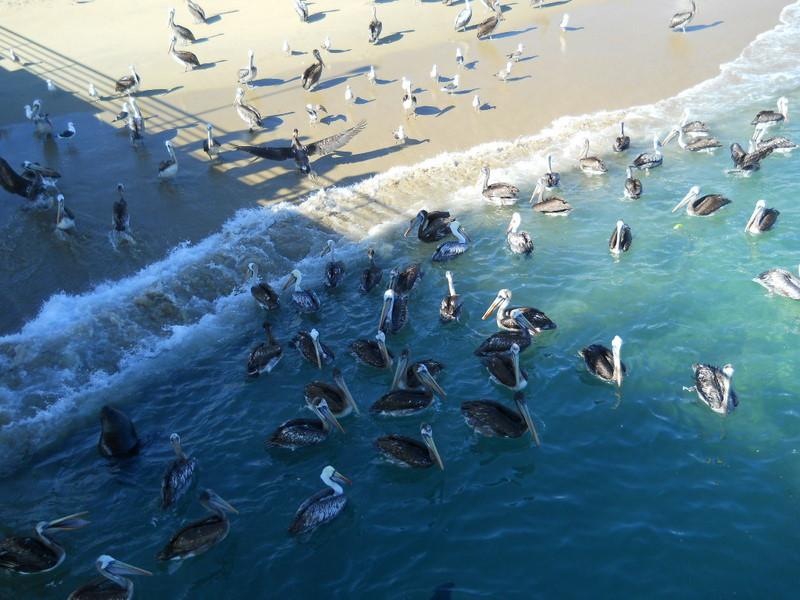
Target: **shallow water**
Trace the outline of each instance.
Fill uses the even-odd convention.
[[[537,248],[531,259],[509,255],[503,235],[512,210],[481,206],[471,178],[446,180],[429,203],[455,211],[474,242],[468,254],[444,266],[429,263],[434,246],[400,237],[406,223],[387,223],[370,238],[385,269],[411,261],[423,262],[426,277],[411,297],[411,324],[387,342],[395,354],[409,346],[413,358],[435,357],[448,367],[439,379],[449,396],[419,416],[393,419],[371,417],[367,408],[386,390],[392,375],[356,364],[346,349],[350,340],[374,335],[382,290],[365,297],[356,292],[366,246],[345,246],[337,254],[349,268],[342,289],[320,292],[324,309],[314,317],[299,317],[287,303],[269,316],[286,355],[272,374],[248,382],[243,375],[248,350],[260,340],[263,314],[239,287],[247,260],[268,264],[273,282],[299,259],[280,256],[280,239],[298,236],[292,208],[241,212],[219,233],[194,246],[183,247],[134,276],[80,297],[57,295],[19,333],[0,338],[4,376],[1,439],[7,476],[0,488],[0,504],[9,508],[2,531],[22,531],[38,520],[89,509],[92,526],[60,536],[70,553],[64,565],[44,578],[1,575],[0,598],[60,598],[92,575],[92,560],[104,552],[157,573],[135,581],[140,597],[429,597],[437,587],[452,582],[455,597],[584,596],[589,588],[597,597],[791,595],[795,591],[797,410],[800,304],[768,295],[750,279],[770,267],[797,268],[800,237],[796,157],[771,156],[751,179],[730,178],[728,151],[696,156],[669,145],[663,167],[642,178],[645,196],[635,202],[621,199],[625,165],[682,105],[690,105],[724,143],[747,138],[751,116],[783,94],[800,103],[797,66],[774,77],[754,56],[800,26],[799,7],[785,11],[789,23],[713,82],[663,104],[627,113],[636,148],[623,157],[607,154],[612,129],[604,130],[608,177],[586,178],[561,159],[562,193],[576,209],[566,218],[546,218],[518,205]],[[558,323],[558,330],[541,334],[521,357],[530,379],[526,394],[543,443],[477,439],[460,418],[459,403],[479,397],[509,402],[512,394],[492,384],[471,351],[496,328],[479,317],[502,286],[514,290],[514,304],[537,306]],[[347,431],[314,448],[292,452],[265,450],[264,439],[279,423],[303,415],[302,385],[313,379],[331,379],[301,360],[287,342],[298,329],[315,326],[332,349],[363,414],[342,420]],[[186,450],[200,460],[199,486],[211,487],[241,511],[222,545],[175,568],[157,564],[153,556],[179,526],[204,514],[193,491],[176,512],[162,513],[157,506],[160,477],[171,456],[168,435],[179,431]],[[318,473],[328,463],[352,479],[347,512],[309,537],[295,541],[285,533],[298,504],[321,487]],[[421,421],[430,422],[446,471],[406,471],[377,460],[372,441],[391,431],[417,437]],[[690,365],[697,362],[735,365],[740,408],[727,418],[714,414],[681,387],[692,385]],[[112,463],[98,457],[96,411],[106,401],[130,413],[146,445],[138,458]],[[628,373],[620,392],[586,374],[576,352],[588,343],[608,343],[620,334]],[[692,185],[731,197],[733,203],[705,220],[669,211]],[[537,153],[497,171],[496,178],[515,181],[529,197],[544,156]],[[448,267],[465,304],[461,322],[443,327],[437,319]],[[758,198],[782,212],[775,230],[755,239],[742,231]],[[608,237],[620,217],[634,229],[633,249],[617,260],[608,253]],[[311,287],[320,288],[322,260],[311,256],[299,262]],[[561,133],[574,147],[588,118]],[[792,120],[776,133],[798,140],[800,129]],[[612,123],[618,115],[597,115],[596,122]]]

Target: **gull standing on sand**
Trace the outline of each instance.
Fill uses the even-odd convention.
[[[695,15],[697,10],[694,0],[691,0],[691,7],[689,11],[680,12],[673,15],[669,25],[670,29],[675,30],[679,28],[681,29],[683,33],[686,33],[686,26],[691,22]]]
[[[287,40],[283,40],[282,50],[285,55],[290,56],[292,55],[292,50]]]
[[[405,143],[406,139],[406,135],[404,129],[405,128],[401,125],[393,132],[393,136],[396,141],[401,144]]]
[[[239,84],[243,84],[253,88],[252,83],[255,79],[257,75],[257,68],[254,64],[254,53],[252,49],[248,51],[248,66],[238,70],[238,80]]]
[[[438,84],[439,80],[438,68],[436,64],[433,64],[432,68],[430,72],[430,77],[434,82],[434,83]]]
[[[460,78],[459,74],[456,74],[451,81],[446,83],[445,85],[440,88],[440,90],[447,93],[452,94],[458,89],[460,82]]]
[[[97,101],[98,99],[98,93],[93,83],[89,81],[88,86],[88,94],[91,99],[92,97],[92,101]]]
[[[510,61],[506,63],[506,68],[494,74],[494,76],[501,80],[501,81],[506,82],[511,72],[513,63]]]
[[[559,26],[562,31],[562,32],[568,30],[570,17],[568,13],[565,13],[562,18],[561,22]]]
[[[49,92],[54,92],[58,89],[56,87],[50,79],[46,79],[46,85]]]
[[[404,109],[406,114],[406,118],[408,118],[409,114],[416,116],[416,112],[417,100],[416,96],[411,94],[404,94],[402,101],[402,105]]]
[[[295,10],[299,17],[302,22],[307,22],[309,14],[307,2],[304,0],[295,0],[294,6]]]
[[[367,72],[366,76],[369,82],[374,85],[376,82],[376,73],[373,65],[370,65],[369,71]]]
[[[237,87],[234,105],[240,118],[248,125],[251,134],[256,127],[260,127],[262,123],[262,118],[260,113],[254,106],[247,104],[244,100],[244,89],[240,87],[238,89]]]
[[[332,43],[329,36],[326,35],[326,36],[321,45],[322,49],[328,52],[330,52],[332,45]]]
[[[328,113],[327,109],[321,104],[307,104],[305,107],[307,113],[309,117],[309,120],[312,125],[318,122],[319,118],[319,112]]]
[[[524,45],[521,43],[519,43],[516,49],[510,53],[506,54],[506,56],[509,60],[513,60],[515,62],[519,62],[524,52]]]
[[[19,63],[20,61],[19,57],[17,55],[12,47],[8,47],[8,55],[11,61],[15,63]]]
[[[472,102],[472,106],[475,111],[479,111],[481,106],[481,102],[479,97],[476,93],[473,98]]]
[[[457,32],[461,31],[465,31],[467,26],[472,18],[472,10],[469,3],[469,0],[465,0],[465,7],[458,13],[454,22],[454,28]]]
[[[355,99],[355,97],[350,86],[351,85],[347,85],[345,91],[345,101],[350,104],[354,103]]]
[[[461,50],[459,46],[456,49],[456,62],[459,67],[463,67],[464,62],[464,58]]]

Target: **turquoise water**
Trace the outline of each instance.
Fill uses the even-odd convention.
[[[796,593],[798,398],[800,303],[768,296],[751,278],[770,267],[798,268],[800,237],[797,157],[771,156],[751,179],[730,178],[728,152],[697,156],[670,145],[662,167],[643,177],[644,196],[635,202],[622,200],[623,168],[636,153],[647,148],[652,130],[666,131],[677,106],[689,104],[724,143],[746,140],[752,115],[783,93],[794,107],[800,100],[796,74],[774,78],[751,62],[716,83],[712,98],[704,87],[661,107],[638,108],[629,121],[635,149],[620,157],[609,153],[611,135],[597,148],[608,161],[609,177],[587,178],[559,160],[563,195],[576,209],[566,218],[548,218],[518,206],[536,247],[532,258],[511,256],[503,238],[512,210],[481,206],[469,180],[429,200],[455,212],[475,243],[467,254],[443,266],[428,261],[436,246],[400,237],[406,222],[389,223],[372,239],[384,267],[422,261],[426,275],[410,301],[411,324],[387,342],[396,355],[407,346],[413,359],[434,358],[447,365],[439,380],[449,395],[421,416],[376,419],[367,410],[390,384],[391,375],[356,364],[346,349],[350,340],[374,335],[382,289],[363,297],[356,289],[366,258],[362,245],[339,252],[348,270],[341,290],[322,290],[320,259],[302,260],[311,287],[318,288],[324,306],[318,315],[300,318],[287,303],[268,317],[286,354],[273,373],[250,382],[243,377],[247,353],[260,339],[263,314],[237,285],[247,256],[271,260],[276,281],[296,262],[267,253],[261,213],[243,210],[220,234],[196,246],[179,249],[149,270],[82,297],[57,297],[20,333],[0,339],[6,356],[17,356],[4,387],[6,422],[1,437],[4,455],[25,448],[23,465],[6,458],[0,505],[5,507],[2,532],[25,531],[34,521],[90,510],[91,527],[61,535],[69,556],[59,570],[41,577],[0,576],[0,598],[61,598],[91,576],[95,557],[104,552],[156,573],[136,580],[138,598],[373,597],[424,598],[450,582],[454,597],[644,597],[790,596]],[[514,290],[514,304],[535,306],[550,315],[559,328],[538,337],[520,360],[531,380],[525,392],[543,443],[479,439],[465,425],[458,409],[461,401],[484,398],[510,402],[512,394],[492,384],[471,351],[496,328],[479,317],[502,287]],[[363,414],[342,419],[347,432],[309,449],[288,452],[265,449],[264,441],[278,423],[304,415],[302,388],[310,379],[331,379],[330,367],[320,374],[287,345],[296,330],[312,326],[330,346]],[[236,507],[230,535],[220,546],[175,568],[157,563],[154,556],[179,526],[204,514],[193,493],[172,513],[157,508],[161,475],[172,454],[167,438],[179,431],[186,450],[200,460],[199,486],[212,488]],[[285,531],[301,501],[322,487],[318,472],[329,463],[353,480],[345,513],[307,539],[291,539]],[[422,420],[430,422],[446,471],[404,471],[377,460],[372,440],[390,432],[416,437]],[[158,280],[184,317],[176,326],[166,310],[160,337],[144,323],[116,323],[117,299],[148,279]],[[714,414],[681,387],[692,385],[692,362],[733,363],[740,407],[728,418]],[[107,401],[130,413],[145,444],[140,456],[120,463],[98,457],[96,410]],[[588,343],[609,343],[620,334],[628,373],[620,392],[586,374],[576,352]],[[702,219],[669,212],[692,184],[734,200],[714,217]],[[465,304],[460,323],[442,326],[437,319],[448,267]],[[776,230],[756,238],[742,232],[758,198],[782,212]],[[632,250],[615,260],[608,252],[607,239],[620,217],[633,228]],[[496,172],[530,194],[537,175],[527,158]],[[58,315],[84,311],[97,317],[77,331],[50,332]],[[68,370],[75,389],[61,391],[30,379],[52,377],[51,359]],[[800,129],[793,119],[776,133],[800,140]],[[63,345],[82,367],[53,353]],[[53,440],[42,453],[29,453],[43,439]]]

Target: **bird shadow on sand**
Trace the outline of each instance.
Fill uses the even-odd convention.
[[[282,117],[294,114],[294,111],[288,111],[290,112],[281,113],[269,116],[262,118],[261,127],[264,130],[273,130],[279,127],[285,121],[280,117]]]
[[[434,116],[437,118],[455,109],[455,105],[451,104],[444,108],[439,110],[437,114]]]
[[[341,113],[336,115],[329,115],[324,117],[320,119],[320,122],[326,125],[329,125],[336,122],[341,120],[346,123],[347,121],[347,116]]]
[[[701,24],[688,26],[685,28],[687,33],[704,30],[705,29],[716,27],[724,23],[721,19],[709,24]]]
[[[292,50],[290,54],[290,56],[299,56],[308,54],[308,52],[295,50]]]
[[[376,77],[375,82],[378,85],[385,85],[395,83],[399,80],[395,79],[377,79]]]
[[[389,35],[383,37],[378,41],[377,45],[385,45],[389,44],[394,43],[401,40],[406,34],[411,33],[416,31],[413,29],[398,31]]]
[[[522,80],[532,78],[532,76],[530,75],[523,75],[525,76],[510,77],[506,79],[506,83],[507,81],[508,83]]]
[[[253,87],[266,87],[270,86],[281,85],[295,81],[300,80],[300,76],[296,76],[290,79],[272,78],[264,78],[257,80],[252,83]]]
[[[195,71],[206,70],[210,69],[222,63],[228,62],[228,59],[220,59],[222,60],[205,62],[199,66],[194,68]]]
[[[539,58],[539,55],[532,55],[528,56],[519,58],[516,62],[525,62]]]
[[[568,3],[572,0],[558,0],[558,1],[543,3],[539,5],[533,5],[532,8],[550,8],[560,6]]]
[[[455,108],[455,105],[452,104],[442,109],[435,106],[430,105],[418,106],[415,114],[419,116],[433,116],[437,117]]]
[[[564,32],[574,32],[581,31],[585,29],[585,27],[581,26],[576,27],[570,26],[562,28],[563,33]]]
[[[237,8],[232,10],[224,11],[212,16],[206,18],[206,24],[213,24],[218,22],[222,20],[222,16],[229,14],[238,13],[239,11]]]
[[[356,105],[363,105],[368,104],[375,101],[375,99],[370,99],[368,100],[361,97],[356,97],[353,103]]]
[[[185,86],[179,85],[168,89],[166,88],[158,88],[141,91],[137,92],[134,96],[136,98],[144,98],[158,96],[163,96],[179,90]],[[120,96],[121,99],[125,96]]]
[[[475,60],[464,64],[464,68],[470,70],[475,70],[479,62],[478,60]]]
[[[196,38],[193,43],[195,44],[204,43],[214,38],[223,36],[225,34],[223,33],[218,33],[213,35],[200,38]]]
[[[332,88],[346,82],[350,79],[361,75],[368,70],[368,67],[359,67],[361,68],[355,69],[348,74],[321,82],[315,89],[315,91],[319,91]]]
[[[503,39],[511,37],[518,35],[527,33],[536,29],[536,26],[531,26],[523,29],[504,32],[497,33],[492,36],[492,39]]]
[[[483,111],[496,109],[496,106],[488,103],[484,103],[480,105],[478,110]]]
[[[453,91],[453,95],[463,95],[472,93],[477,91],[481,88],[470,88],[472,89],[458,90],[454,92]]]
[[[352,51],[352,49],[351,48],[343,49],[338,49],[332,48],[327,50],[328,53],[333,54],[346,53]]]
[[[308,16],[307,23],[314,23],[325,19],[326,15],[330,13],[339,12],[341,9],[332,9],[330,10],[317,12]]]

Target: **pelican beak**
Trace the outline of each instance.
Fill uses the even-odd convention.
[[[447,397],[446,393],[425,367],[422,365],[417,371],[417,375],[420,380],[429,390],[442,399]]]
[[[385,295],[378,325],[378,330],[381,331],[385,322],[389,311],[389,307],[391,300],[391,295]]]
[[[344,395],[347,401],[351,406],[356,414],[360,414],[360,411],[343,377],[339,371],[334,376],[335,382],[340,389]]]
[[[322,257],[326,255],[331,252],[331,246],[327,245],[321,251],[319,256]]]
[[[538,448],[540,445],[540,441],[536,430],[535,425],[526,402],[521,394],[514,398],[521,415],[527,426],[531,434],[531,439]]]
[[[284,290],[288,289],[291,285],[295,284],[297,280],[295,276],[292,274],[290,274],[287,279],[286,283],[283,285],[282,290]]]
[[[392,358],[389,354],[388,349],[383,339],[379,339],[378,343],[381,354],[387,367],[387,368],[392,366],[393,362]]]
[[[751,226],[753,226],[756,221],[758,216],[761,211],[760,208],[756,207],[753,212],[747,223],[745,228],[744,231],[747,232],[750,230]]]
[[[418,215],[413,219],[411,220],[409,226],[405,231],[403,235],[404,237],[408,237],[408,236],[414,228],[419,226],[422,222],[422,218]]]
[[[334,471],[333,475],[330,477],[340,483],[346,484],[348,485],[352,485],[352,481],[348,478],[337,471]]]
[[[677,128],[673,128],[667,135],[660,144],[665,145],[668,143],[673,139],[679,134],[679,130]]]
[[[673,208],[671,212],[673,213],[685,206],[690,202],[698,196],[694,191],[695,190],[690,190],[682,200]]]
[[[229,503],[225,500],[218,496],[214,498],[214,502],[222,509],[230,513],[239,514],[239,511],[235,508]]]
[[[345,433],[345,430],[327,406],[318,406],[319,413],[329,424],[337,428],[340,432]]]
[[[459,229],[458,230],[465,239],[467,243],[468,242],[471,243],[471,239],[463,227],[459,227]]]
[[[537,332],[537,328],[522,314],[517,314],[514,318],[515,321],[530,332],[533,333]]]
[[[78,529],[83,527],[89,524],[89,522],[81,517],[88,515],[88,511],[84,511],[62,517],[53,521],[49,522],[46,528],[67,531]]]
[[[498,295],[483,315],[482,320],[488,319],[494,311],[498,308],[502,301],[501,295]]]
[[[152,572],[148,571],[118,560],[114,560],[107,568],[108,571],[114,575],[120,576],[133,575],[153,576]]]
[[[315,353],[316,361],[319,369],[322,369],[322,357],[323,353],[320,342],[317,337],[312,337],[312,341]]]
[[[444,470],[443,462],[438,450],[434,441],[433,436],[427,433],[423,433],[422,438],[424,443],[429,450],[430,454],[441,470]]]

